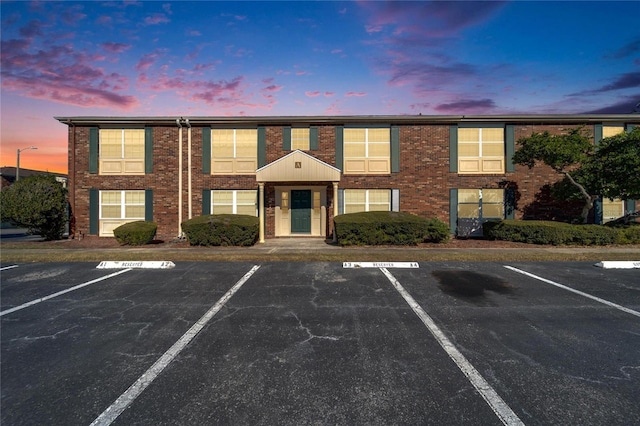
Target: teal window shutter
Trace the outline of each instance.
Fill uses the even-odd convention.
[[[283,134],[283,150],[286,151],[290,151],[291,149],[291,128],[289,127],[284,127],[282,128]]]
[[[450,210],[449,212],[450,218],[449,220],[450,232],[455,235],[457,231],[457,222],[458,216],[457,218],[458,198],[458,188],[451,188],[449,192],[450,192],[449,208]],[[457,128],[456,133],[457,135]]]
[[[211,128],[203,128],[202,139],[202,168],[203,174],[211,174],[211,148],[212,150],[211,142]],[[179,148],[182,149],[182,147]]]
[[[391,192],[391,211],[398,212],[400,211],[400,194],[399,196],[400,190],[398,189],[392,189]]]
[[[91,127],[89,130],[89,173],[94,174],[98,174],[98,160],[99,144],[98,146],[99,131],[97,127]]]
[[[262,167],[266,165],[266,127],[258,127],[257,131],[258,143],[258,152],[257,154],[258,168]]]
[[[627,133],[631,133],[634,129],[637,126],[633,124],[627,124],[626,127],[626,131]]]
[[[153,173],[153,127],[145,127],[145,173],[149,174]]]
[[[594,211],[594,220],[595,224],[599,224],[600,226],[603,222],[603,200],[601,196],[599,199],[595,200],[593,205]]]
[[[599,145],[600,142],[603,138],[603,128],[602,124],[595,124],[594,127],[594,142],[596,146]]]
[[[342,171],[343,167],[343,149],[344,145],[343,140],[343,126],[336,126],[335,130],[336,132],[336,140],[335,159],[335,163],[336,167]]]
[[[515,153],[515,125],[507,125],[505,129],[505,139],[506,145],[505,149],[506,157],[506,172],[515,172],[515,165],[513,162],[513,156]]]
[[[625,215],[628,214],[635,212],[636,208],[636,204],[637,204],[635,200],[630,199],[625,201]]]
[[[338,201],[338,214],[340,215],[344,214],[344,189],[339,189],[338,192],[337,203]]]
[[[211,190],[206,189],[202,189],[202,215],[207,215],[211,214]]]
[[[99,231],[99,207],[100,209],[99,190],[97,189],[89,189],[89,235],[98,235]]]
[[[153,190],[149,189],[145,190],[145,221],[153,222]]]
[[[391,129],[391,154],[390,152],[391,158],[391,173],[400,173],[400,134],[399,127],[393,126]]]
[[[318,150],[318,128],[316,127],[311,127],[309,132],[310,142],[310,150]]]
[[[515,219],[515,188],[505,188],[505,219]]]
[[[449,154],[450,168],[450,172],[458,172],[458,125],[450,125],[449,146]],[[456,200],[457,198],[457,190],[456,192]]]

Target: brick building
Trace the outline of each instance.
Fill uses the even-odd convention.
[[[74,227],[73,234],[111,236],[114,228],[127,221],[147,219],[158,223],[158,238],[170,239],[181,235],[180,223],[194,216],[219,213],[251,214],[261,217],[261,239],[283,236],[331,237],[334,215],[359,211],[394,210],[412,213],[427,218],[436,217],[450,224],[453,232],[459,235],[477,235],[482,221],[498,218],[568,219],[579,214],[579,205],[554,203],[548,194],[549,186],[560,178],[547,166],[526,167],[514,165],[511,160],[518,139],[543,131],[558,134],[579,126],[588,130],[595,143],[604,137],[640,126],[640,115],[617,115],[423,116],[175,117],[55,117],[69,128],[69,193]],[[634,201],[605,201],[592,214],[592,221],[599,222],[636,208]]]

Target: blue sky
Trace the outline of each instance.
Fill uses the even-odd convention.
[[[66,127],[53,120],[52,116],[95,115],[123,116],[284,115],[434,114],[629,113],[640,100],[640,1],[542,1],[336,2],[322,1],[248,2],[170,1],[1,2],[2,33],[2,102],[1,111],[2,165],[14,166],[16,149],[35,144],[39,149],[21,155],[21,167],[67,171]]]

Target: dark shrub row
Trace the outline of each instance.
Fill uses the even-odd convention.
[[[352,245],[414,245],[424,242],[443,242],[448,240],[450,236],[449,226],[437,219],[425,219],[408,213],[396,212],[380,212],[353,213],[341,215],[334,218],[335,227],[338,243],[343,246]]]
[[[224,214],[220,215],[208,215],[195,217],[182,223],[182,229],[191,245],[206,246],[250,246],[254,245],[258,238],[259,230],[259,218],[253,216],[243,215]]]
[[[564,245],[603,245],[623,243],[624,231],[609,227],[598,225],[573,225],[559,222],[541,221],[502,220],[504,221],[492,221],[484,223],[483,228],[484,237],[488,239],[530,243],[535,244]],[[630,231],[629,238],[633,238],[634,233]]]
[[[146,221],[134,221],[122,225],[114,229],[113,234],[118,242],[123,245],[142,245],[149,244],[155,237],[157,229],[157,223]]]

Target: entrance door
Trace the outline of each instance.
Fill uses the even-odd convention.
[[[312,198],[310,190],[291,190],[291,233],[311,233],[311,202]]]

